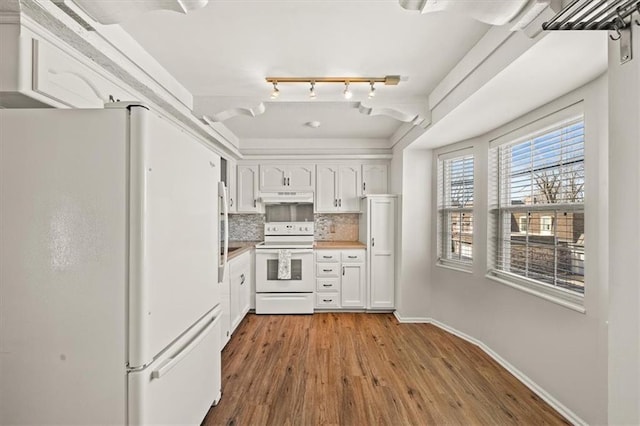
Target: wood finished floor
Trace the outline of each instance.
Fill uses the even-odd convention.
[[[238,328],[223,352],[223,394],[221,402],[210,410],[203,425],[442,425],[446,424],[523,425],[568,424],[559,414],[478,348],[432,325],[426,324],[399,324],[392,314],[317,313],[309,316],[258,316],[250,313]]]

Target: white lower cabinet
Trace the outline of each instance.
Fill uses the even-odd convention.
[[[230,330],[232,334],[249,310],[250,306],[251,288],[252,273],[251,268],[251,252],[246,252],[229,261],[230,309]]]
[[[357,249],[344,250],[330,249],[316,250],[315,256],[316,262],[316,284],[315,309],[365,309],[366,291],[365,250]]]
[[[365,275],[364,264],[348,264],[342,263],[342,275],[341,279],[342,283],[341,290],[341,306],[344,308],[365,308]]]

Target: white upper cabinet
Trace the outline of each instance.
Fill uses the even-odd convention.
[[[337,192],[338,184],[338,171],[339,167],[335,165],[317,165],[316,174],[315,208],[316,212],[336,212],[338,209],[338,200]]]
[[[267,165],[260,165],[260,176],[259,183],[260,191],[267,192],[290,191],[313,191],[315,183],[314,164],[288,165]]]
[[[360,210],[361,182],[360,165],[342,165],[339,167],[338,192],[339,197],[338,208],[340,212],[359,212]]]
[[[317,164],[316,174],[315,209],[318,212],[330,213],[337,212],[359,212],[360,207],[359,202],[361,183],[360,164],[349,165]]]
[[[293,165],[287,166],[287,190],[296,191],[314,191],[315,177],[314,172],[315,168],[315,164],[303,164],[301,165]]]
[[[388,194],[388,166],[385,164],[362,164],[362,195],[375,194]]]
[[[236,201],[237,206],[235,210],[239,213],[259,213],[261,210],[261,205],[258,200],[259,195],[258,190],[258,169],[259,169],[258,165],[237,165],[237,171],[236,192],[237,190]]]
[[[229,213],[237,213],[237,201],[236,172],[237,164],[235,160],[227,159],[226,181],[228,194],[228,201]]]

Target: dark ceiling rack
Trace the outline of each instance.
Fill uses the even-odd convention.
[[[640,26],[640,0],[573,0],[550,20],[542,25],[543,30],[598,30],[615,31],[615,35],[610,35],[612,40],[620,40],[621,64],[631,60],[631,22]],[[639,15],[634,18],[634,14]]]

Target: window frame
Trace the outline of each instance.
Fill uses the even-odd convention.
[[[527,214],[532,211],[549,212],[557,213],[561,211],[586,213],[586,193],[580,203],[554,203],[501,206],[501,193],[509,182],[501,176],[502,168],[499,157],[499,147],[512,146],[534,139],[558,129],[569,126],[577,122],[582,122],[583,128],[583,144],[582,163],[585,171],[583,178],[586,182],[587,123],[581,107],[577,105],[571,105],[565,109],[528,124],[510,134],[503,135],[491,141],[489,145],[489,193],[490,201],[488,205],[488,237],[487,278],[551,301],[582,313],[586,312],[584,305],[585,294],[587,290],[587,275],[585,270],[583,277],[584,289],[582,293],[565,289],[554,284],[548,284],[542,281],[506,271],[498,268],[499,257],[502,249],[504,228],[504,213],[523,213]],[[532,225],[529,218],[525,232],[531,232]],[[539,227],[542,232],[543,225],[541,214]],[[559,246],[557,240],[553,246],[556,250]],[[583,244],[582,256],[584,257],[585,248]],[[555,226],[552,219],[551,228]],[[519,233],[523,233],[523,229],[519,229]],[[519,219],[518,224],[519,228],[521,223]]]
[[[437,222],[436,227],[437,243],[437,258],[436,265],[465,272],[471,272],[475,259],[473,255],[475,248],[475,223],[474,204],[469,207],[444,207],[444,200],[451,196],[445,193],[446,186],[445,182],[451,177],[444,176],[445,172],[445,162],[459,160],[470,157],[472,162],[472,174],[473,198],[475,202],[476,180],[476,157],[473,146],[443,153],[437,156],[437,165],[436,169],[437,177],[437,189],[436,206]],[[451,227],[451,223],[449,219],[451,213],[470,214],[471,220],[471,229],[469,234],[471,235],[471,258],[468,260],[447,258],[445,253],[449,252],[445,248],[445,244],[449,244],[452,240],[447,230]],[[461,235],[465,233],[463,224],[461,219],[459,225]],[[463,251],[462,240],[459,240],[460,244],[460,254]]]

